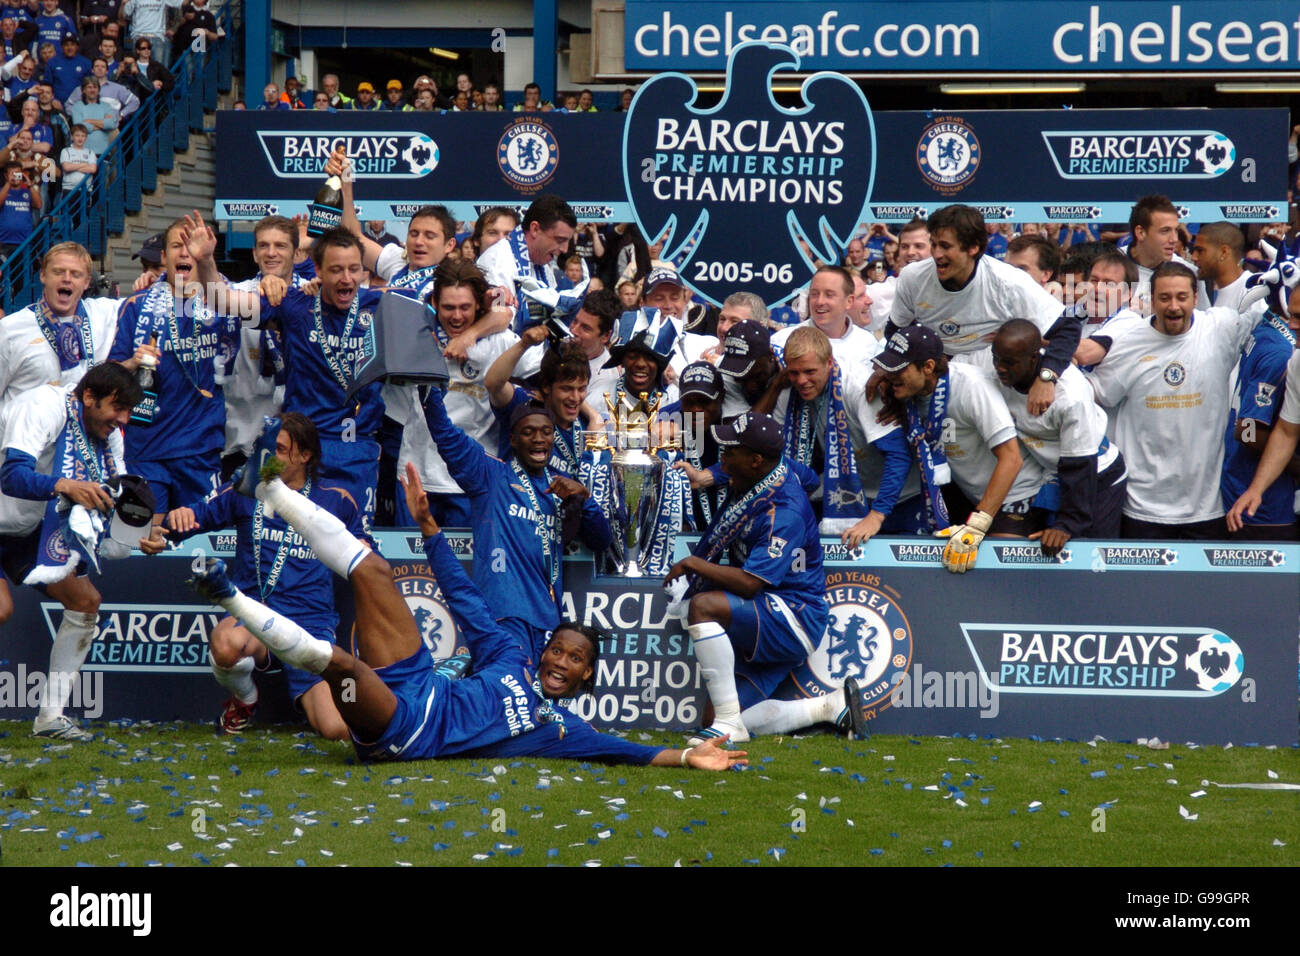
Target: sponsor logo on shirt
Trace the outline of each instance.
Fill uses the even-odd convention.
[[[809,696],[839,693],[847,677],[856,680],[861,690],[860,698],[855,703],[869,720],[891,705],[890,696],[904,678],[913,658],[912,628],[899,605],[900,595],[892,588],[882,585],[876,576],[857,571],[835,571],[826,574],[826,597],[830,610],[829,626],[807,661],[792,672],[792,679],[800,691]]]
[[[922,132],[916,148],[916,160],[922,176],[941,194],[951,195],[961,190],[972,181],[978,169],[982,154],[979,141],[970,125],[960,117],[944,115],[934,118]]]
[[[999,693],[1204,698],[1223,694],[1242,678],[1245,664],[1243,651],[1231,637],[1211,628],[1146,626],[1096,627],[1086,625],[994,624],[961,622],[962,633],[985,682],[995,684]]]

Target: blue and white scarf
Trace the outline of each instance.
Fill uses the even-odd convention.
[[[858,474],[847,414],[844,404],[842,373],[838,362],[832,359],[826,388],[823,393],[825,414],[822,480],[824,518],[820,528],[824,534],[842,533],[867,514],[867,501]],[[786,454],[802,464],[811,466],[814,459],[814,448],[817,436],[815,420],[816,402],[806,402],[792,389],[784,425]]]
[[[436,265],[414,269],[408,266],[399,271],[387,285],[388,290],[397,291],[415,298],[423,299],[433,290],[434,274],[436,270]]]
[[[23,583],[30,585],[49,584],[63,580],[85,560],[98,570],[97,546],[108,523],[102,521],[89,541],[85,541],[68,527],[68,520],[72,512],[65,498],[57,496],[48,503],[40,528],[36,564]],[[66,422],[56,441],[53,471],[58,477],[71,480],[103,483],[116,474],[116,463],[106,442],[99,442],[91,437],[85,428],[82,405],[70,392],[65,396]]]
[[[932,531],[949,527],[950,521],[940,487],[951,479],[943,444],[942,433],[950,391],[949,374],[944,374],[938,380],[931,398],[929,413],[923,422],[917,400],[906,402],[907,426],[906,437],[918,461],[923,483],[925,514]]]
[[[540,266],[533,263],[529,255],[522,227],[517,227],[500,242],[507,243],[515,263],[515,277],[532,276],[542,287],[555,288],[554,273],[545,266]],[[534,323],[529,313],[526,299],[516,280],[514,292],[517,299],[516,313],[513,329],[519,335]]]
[[[43,298],[32,306],[38,328],[59,360],[61,373],[84,364],[88,367],[94,360],[94,352],[90,322],[84,303],[78,301],[74,318],[69,322],[61,322],[55,318],[47,301]]]
[[[718,514],[692,550],[692,554],[710,563],[717,563],[723,552],[730,548],[737,538],[746,532],[754,520],[773,509],[776,492],[786,479],[789,473],[787,464],[782,459],[769,474],[757,482],[742,496],[727,503]],[[713,586],[699,576],[693,576],[687,597]]]

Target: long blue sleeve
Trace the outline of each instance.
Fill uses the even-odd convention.
[[[613,539],[612,532],[604,512],[593,498],[589,497],[583,502],[582,511],[582,523],[580,533],[580,537],[585,546],[593,552],[600,552],[610,547]]]
[[[451,421],[446,411],[441,392],[435,389],[430,392],[425,408],[425,419],[439,455],[445,463],[451,476],[468,495],[478,495],[487,491],[492,478],[488,463],[490,459],[482,447]]]
[[[911,449],[906,440],[901,429],[894,429],[883,437],[870,444],[885,456],[879,492],[872,504],[872,510],[888,516],[897,502],[913,463]]]
[[[479,647],[486,641],[500,642],[503,634],[481,593],[475,586],[454,554],[442,533],[424,539],[425,555],[460,634],[466,638],[475,661],[481,664]]]
[[[36,469],[37,460],[30,455],[14,448],[7,449],[3,464],[0,468],[0,490],[11,497],[31,500],[46,501],[53,499],[56,495],[55,488],[58,478],[52,475],[42,475]]]

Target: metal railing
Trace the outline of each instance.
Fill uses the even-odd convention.
[[[216,110],[219,94],[231,89],[233,37],[232,11],[236,3],[225,3],[217,16],[224,35],[201,51],[188,50],[170,67],[176,83],[169,92],[158,91],[144,99],[139,109],[120,128],[119,135],[98,158],[98,168],[72,190],[51,197],[47,212],[36,224],[31,235],[4,261],[0,300],[5,315],[40,298],[40,262],[45,250],[60,242],[73,241],[83,245],[95,259],[106,254],[109,234],[121,234],[126,229],[126,215],[143,209],[143,193],[156,190],[158,173],[172,170],[176,153],[188,150],[190,134],[204,132],[204,112]]]

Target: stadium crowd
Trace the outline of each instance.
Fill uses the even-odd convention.
[[[974,568],[985,536],[1035,540],[1050,559],[1078,538],[1295,540],[1300,416],[1300,267],[1285,223],[1248,230],[1227,222],[1187,225],[1165,195],[1138,198],[1127,224],[990,224],[972,206],[950,205],[900,227],[863,223],[837,263],[815,262],[811,281],[774,310],[740,286],[716,308],[692,295],[658,237],[641,236],[632,224],[581,224],[561,196],[539,195],[523,213],[495,207],[468,224],[429,204],[407,221],[404,242],[355,214],[348,156],[333,154],[325,172],[341,179],[342,225],[310,238],[304,222],[269,215],[254,227],[255,275],[233,283],[216,270],[216,237],[196,212],[145,243],[135,290],[123,299],[86,298],[92,263],[82,247],[63,242],[44,253],[41,299],[0,321],[0,562],[9,583],[39,586],[65,608],[51,652],[50,674],[76,674],[95,635],[100,595],[86,574],[115,544],[155,552],[198,531],[235,527],[237,557],[195,572],[201,592],[230,612],[211,637],[212,674],[231,693],[219,723],[230,734],[248,726],[259,698],[253,673],[274,653],[291,669],[290,689],[315,729],[376,760],[457,754],[554,753],[722,770],[744,756],[720,745],[823,722],[862,733],[854,682],[840,695],[775,702],[769,694],[817,645],[828,624],[821,535],[837,536],[850,555],[877,534],[941,536],[948,571]],[[715,716],[684,751],[639,748],[593,733],[562,707],[593,675],[600,635],[560,617],[564,552],[579,542],[621,567],[633,558],[620,534],[625,507],[606,445],[646,411],[657,419],[648,439],[665,462],[645,561],[671,590],[700,664]],[[0,7],[12,132],[5,139],[0,244],[11,249],[47,202],[51,181],[89,175],[120,117],[170,80],[150,49],[208,29],[203,0],[185,4],[184,37],[143,14],[162,4],[83,4],[79,26],[49,1]],[[373,526],[419,527],[457,624],[476,650],[474,660],[433,668],[369,533]],[[446,389],[375,382],[354,393],[350,383],[386,290],[427,305],[449,378]],[[294,80],[264,88],[264,109],[497,109],[500,90],[462,75],[448,98],[427,75],[377,91],[365,82],[350,101],[330,75],[314,95]],[[331,571],[352,582],[362,640],[356,656],[337,647]],[[51,680],[33,729],[39,735],[82,741],[90,736],[64,713],[68,689]],[[441,539],[441,526],[472,528],[476,555],[470,581]],[[690,557],[671,562],[673,534],[699,532]],[[123,19],[136,56],[116,60]],[[14,610],[9,585],[0,584],[0,620]],[[62,58],[41,53],[47,34],[63,44]],[[522,108],[547,108],[531,83]],[[560,108],[591,110],[586,90]],[[97,58],[71,67],[91,41]]]

